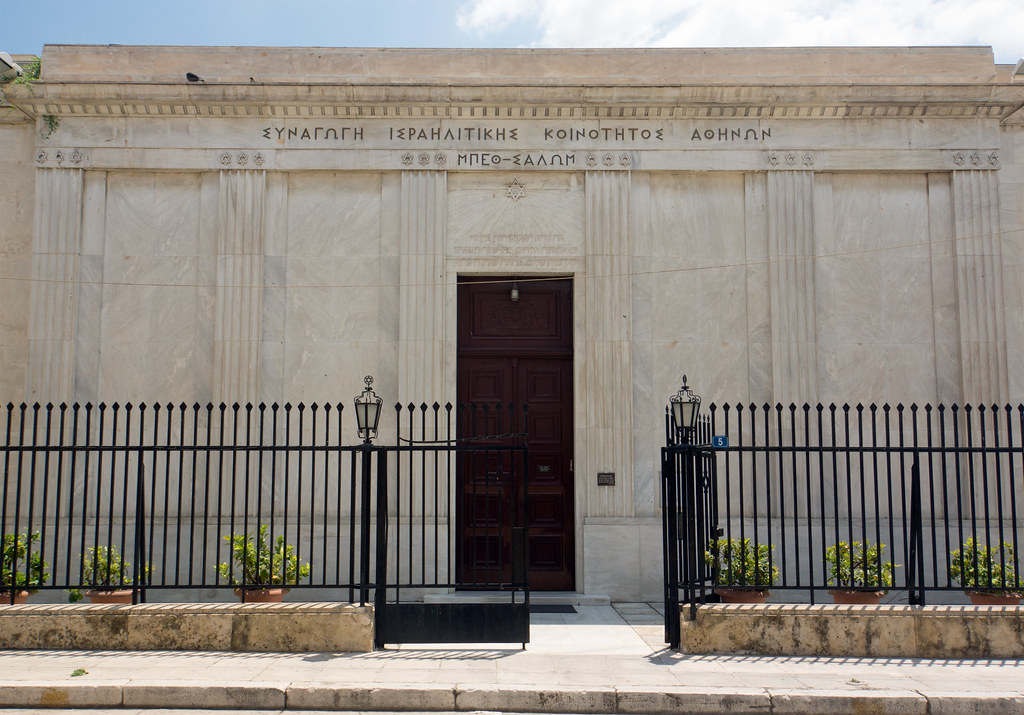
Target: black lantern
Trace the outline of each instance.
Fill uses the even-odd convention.
[[[366,387],[362,393],[354,398],[355,411],[359,436],[364,439],[364,443],[369,444],[377,435],[378,426],[381,410],[382,399],[372,390],[373,377],[368,375],[364,379]]]
[[[670,398],[672,413],[676,428],[683,430],[683,434],[688,437],[692,433],[696,426],[700,407],[701,399],[699,395],[695,395],[687,385],[687,376],[682,375],[682,385],[678,392]]]

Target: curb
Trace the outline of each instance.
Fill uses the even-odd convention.
[[[666,713],[732,713],[794,715],[859,715],[866,713],[901,715],[1017,715],[1024,711],[1024,693],[1012,691],[982,693],[894,690],[822,690],[714,688],[576,687],[539,688],[527,686],[433,686],[420,684],[371,686],[341,686],[316,682],[211,684],[207,681],[179,681],[154,683],[62,684],[31,682],[0,685],[0,708],[105,708],[291,710],[460,712],[486,711],[512,713],[659,715]]]

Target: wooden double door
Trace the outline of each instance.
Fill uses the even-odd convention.
[[[526,527],[526,566],[532,590],[574,590],[572,280],[568,279],[510,281],[505,278],[460,279],[458,294],[458,399],[461,404],[528,405],[525,421],[514,429],[525,429],[528,455],[526,470],[508,469],[482,461],[461,463],[457,520],[460,568],[463,582],[508,582],[511,578],[511,559],[506,557],[511,546],[513,525]]]

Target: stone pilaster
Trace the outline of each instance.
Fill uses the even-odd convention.
[[[774,400],[789,403],[816,402],[818,389],[817,364],[815,267],[814,262],[814,174],[809,171],[778,171],[768,173],[767,198],[769,282],[770,287],[772,360]]]
[[[402,173],[400,237],[399,380],[399,401],[403,403],[441,402],[454,396],[445,392],[444,377],[445,372],[444,329],[445,307],[445,246],[447,230],[447,174],[441,171],[408,171]]]
[[[963,400],[968,403],[1003,403],[1008,397],[1008,384],[1000,228],[997,172],[972,170],[952,172],[954,242],[963,388]]]
[[[629,172],[588,172],[586,176],[586,272],[584,279],[585,348],[583,356],[576,356],[585,374],[585,423],[588,450],[576,457],[589,498],[588,516],[631,516],[634,512],[633,488],[631,319],[632,307],[630,272],[631,241],[630,202],[631,178]],[[615,487],[592,488],[598,472],[615,472]]]
[[[217,275],[214,377],[215,400],[229,403],[254,401],[258,399],[260,362],[261,312],[263,269],[266,171],[222,171],[220,177],[217,235]]]
[[[83,171],[76,169],[38,169],[36,178],[35,217],[32,263],[31,312],[29,324],[29,355],[26,382],[26,393],[28,401],[55,402],[74,399],[75,348],[78,289],[78,263],[82,234]]]

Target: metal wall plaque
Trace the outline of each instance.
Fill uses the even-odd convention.
[[[606,472],[602,472],[597,474],[597,484],[600,486],[615,486],[615,473]]]

